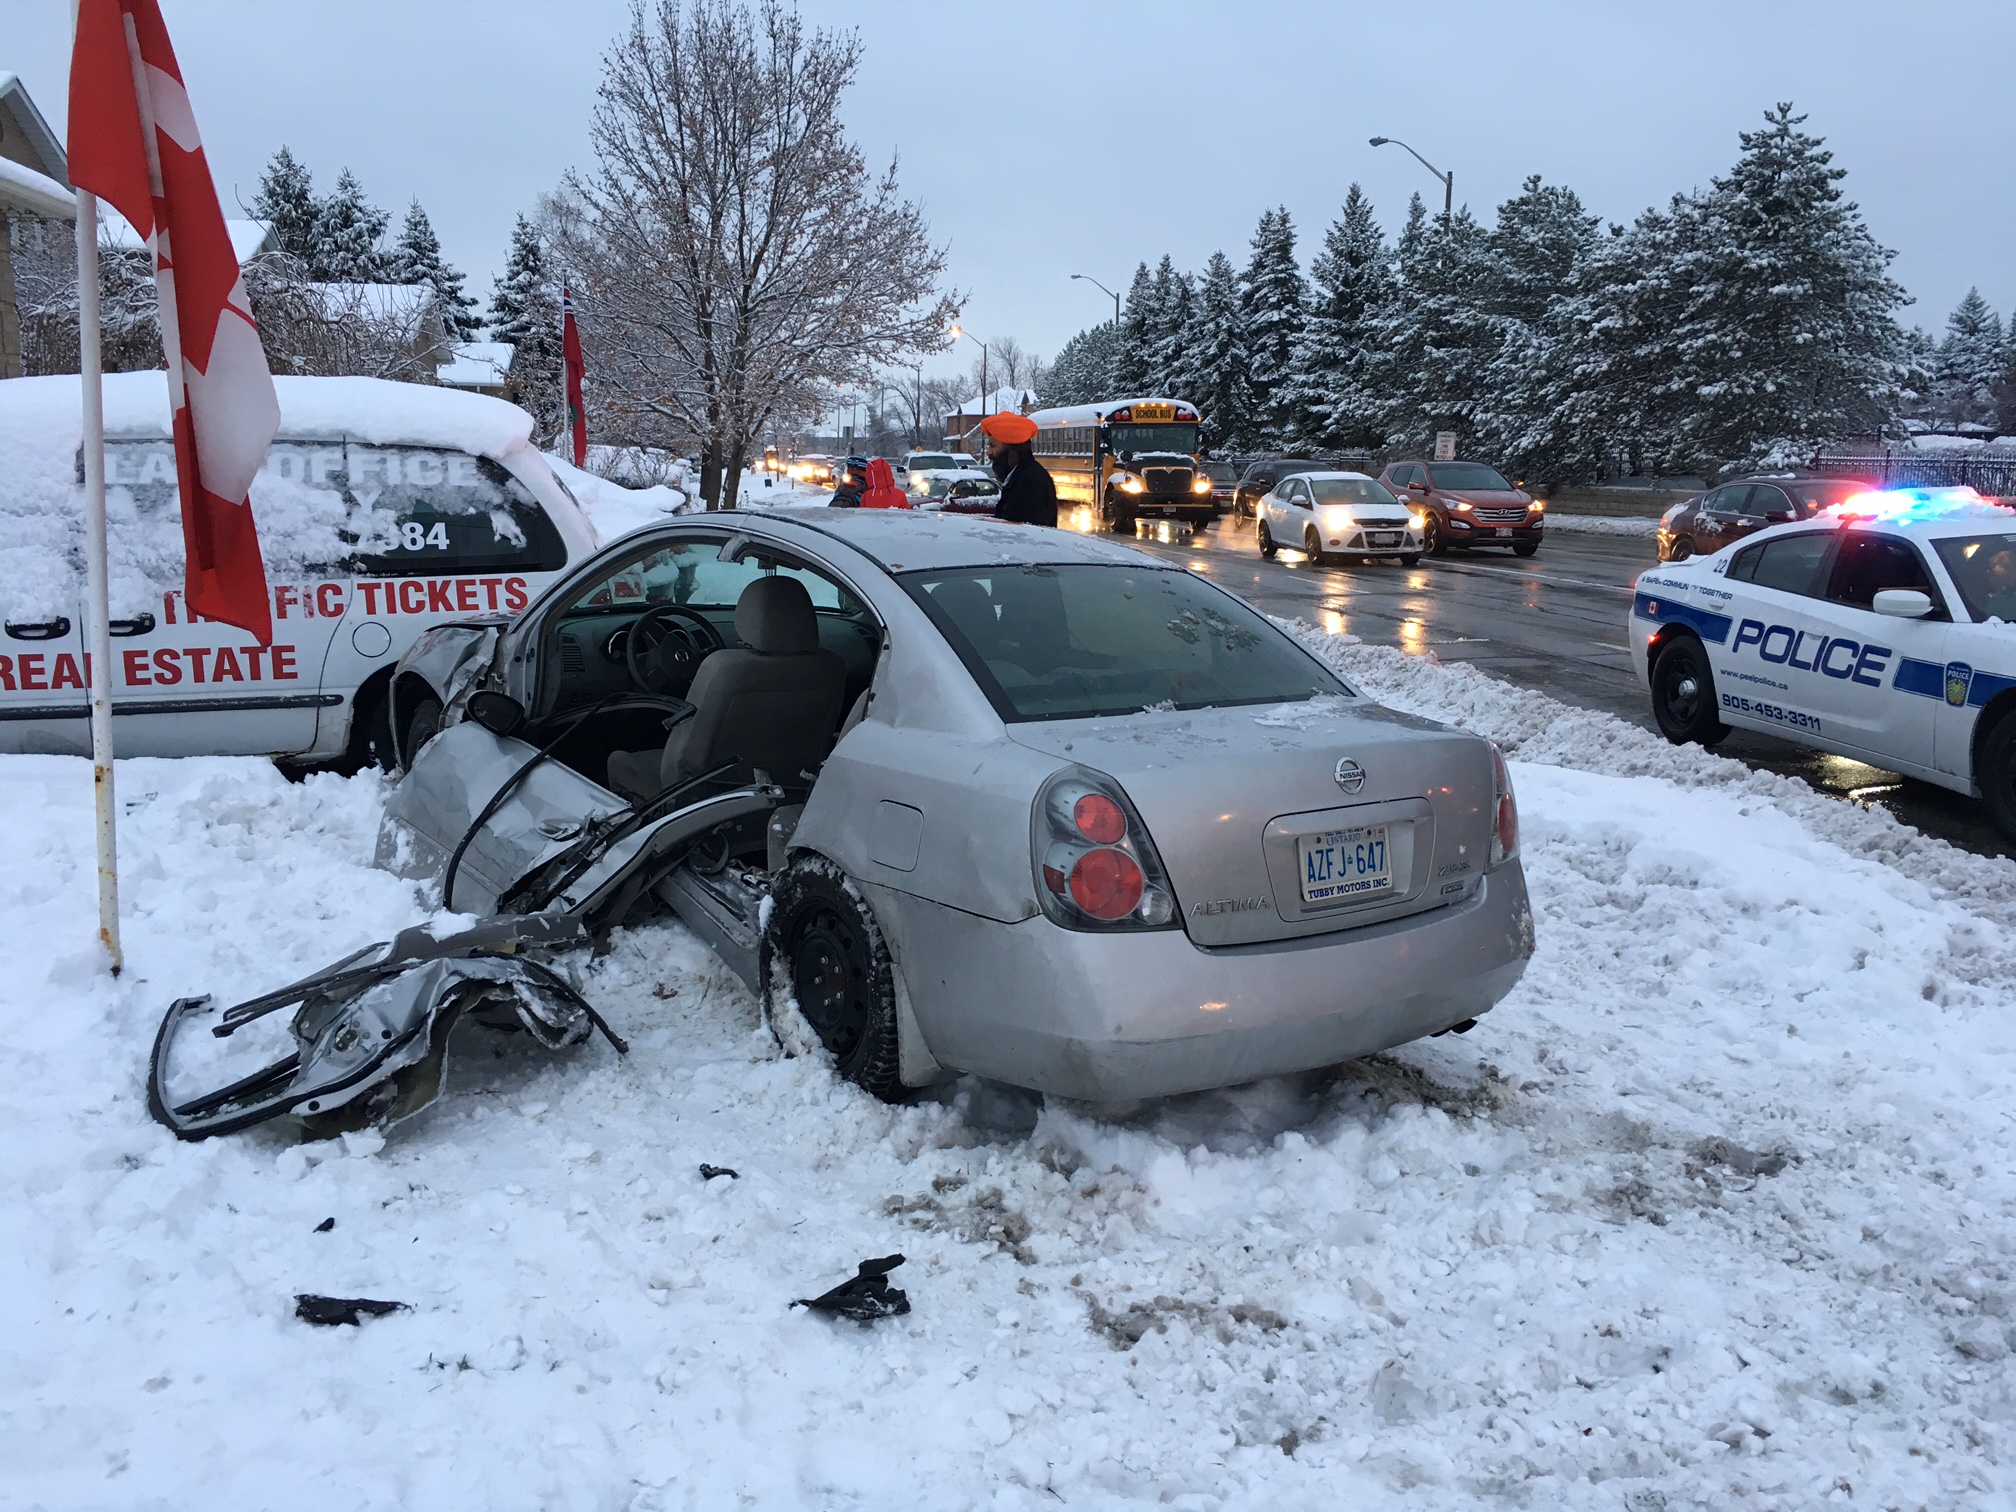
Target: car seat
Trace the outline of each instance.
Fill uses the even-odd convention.
[[[696,712],[674,727],[662,751],[616,752],[608,760],[609,786],[629,797],[643,799],[693,779],[731,760],[741,769],[728,777],[739,782],[759,770],[784,785],[796,785],[822,762],[830,748],[841,713],[847,678],[846,664],[839,655],[820,646],[817,615],[805,586],[792,576],[765,576],[750,583],[739,595],[733,622],[741,646],[716,651],[703,660],[686,695]]]

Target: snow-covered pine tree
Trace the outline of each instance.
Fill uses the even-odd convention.
[[[1152,377],[1153,345],[1156,332],[1157,307],[1153,280],[1145,261],[1137,266],[1123,309],[1114,350],[1111,377],[1114,392],[1103,397],[1134,397],[1148,394]]]
[[[311,272],[316,279],[331,282],[371,283],[387,281],[387,258],[381,243],[390,220],[386,213],[369,203],[356,176],[346,167],[342,172],[332,193],[317,204]]]
[[[2001,318],[1973,287],[1948,318],[1946,335],[1938,345],[1932,372],[1932,418],[1938,423],[1953,426],[1993,423],[1996,411],[1996,392],[2008,361]]]
[[[476,339],[483,327],[476,313],[477,302],[464,292],[465,275],[446,263],[429,219],[417,198],[410,203],[388,261],[388,277],[399,284],[430,284],[438,298],[444,329],[449,340],[458,342]]]
[[[558,283],[551,273],[541,237],[531,222],[522,214],[517,217],[504,273],[495,279],[488,326],[494,339],[515,347],[503,395],[533,415],[535,439],[543,446],[559,434],[565,419],[562,378],[561,316]]]
[[[1171,257],[1165,253],[1153,278],[1154,301],[1151,320],[1146,392],[1167,397],[1174,396],[1192,314],[1193,291],[1190,276],[1176,271]]]
[[[1298,426],[1291,442],[1315,449],[1376,449],[1385,443],[1375,396],[1369,391],[1367,353],[1371,322],[1383,311],[1392,294],[1391,252],[1360,185],[1351,184],[1340,215],[1327,230],[1322,251],[1312,260],[1309,314],[1293,353],[1286,402]]]
[[[1799,130],[1805,119],[1782,102],[1760,130],[1740,134],[1743,152],[1734,170],[1698,200],[1700,257],[1669,269],[1691,292],[1672,342],[1684,366],[1688,392],[1675,417],[1676,439],[1701,462],[1754,463],[1805,456],[1819,440],[1889,433],[1902,399],[1895,375],[1903,338],[1894,314],[1909,298],[1886,271],[1894,254],[1878,245],[1838,186],[1846,171],[1834,166],[1822,139]]]
[[[1115,392],[1110,381],[1115,345],[1113,324],[1109,321],[1077,333],[1065,343],[1046,372],[1045,382],[1038,387],[1044,404],[1056,406],[1092,403],[1109,397]]]
[[[1240,450],[1254,445],[1250,371],[1238,274],[1223,252],[1213,252],[1196,284],[1183,356],[1172,377],[1181,397],[1196,405],[1208,426],[1213,447]]]
[[[1477,455],[1481,442],[1478,414],[1497,346],[1498,323],[1487,307],[1490,259],[1488,235],[1465,207],[1422,226],[1399,263],[1398,292],[1373,327],[1375,384],[1383,402],[1382,422],[1390,442],[1418,452],[1430,448],[1437,432],[1454,431],[1464,452]]]
[[[311,268],[315,260],[317,209],[310,172],[282,144],[265,169],[250,213],[272,225],[278,249]]]
[[[1250,259],[1242,281],[1242,310],[1251,365],[1254,416],[1260,444],[1273,448],[1290,444],[1298,431],[1289,385],[1294,348],[1306,317],[1307,287],[1295,256],[1295,233],[1286,206],[1263,212],[1252,241]]]
[[[1524,181],[1521,194],[1499,206],[1483,272],[1483,304],[1495,327],[1475,414],[1481,453],[1515,474],[1552,483],[1591,475],[1600,460],[1581,451],[1570,429],[1556,425],[1556,417],[1575,384],[1575,359],[1567,310],[1581,270],[1597,246],[1600,223],[1568,188],[1545,186],[1537,174]]]

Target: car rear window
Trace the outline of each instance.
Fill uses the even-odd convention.
[[[1304,701],[1319,694],[1348,695],[1350,691],[1331,672],[1250,607],[1182,570],[1082,564],[1076,565],[973,568],[900,574],[898,579],[936,624],[1005,721],[1018,722],[1124,714],[1152,707],[1191,708]]]
[[[1988,534],[1977,536],[1940,539],[1933,542],[1973,620],[1982,621],[1993,618],[2016,623],[2016,534]]]

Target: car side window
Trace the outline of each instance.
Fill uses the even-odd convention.
[[[1704,508],[1710,513],[1733,516],[1744,512],[1745,503],[1751,491],[1750,485],[1725,485],[1712,491],[1704,502]]]
[[[663,545],[601,576],[582,591],[572,606],[574,613],[602,609],[633,609],[663,603],[732,608],[744,587],[759,574],[754,564],[721,562],[718,554],[728,538],[724,535],[680,539]]]
[[[1291,478],[1280,486],[1279,495],[1282,500],[1291,505],[1298,505],[1302,503],[1303,485],[1300,480]]]
[[[1392,472],[1390,486],[1397,491],[1405,488],[1411,483],[1417,480],[1419,470],[1411,465],[1403,465]]]
[[[1783,490],[1771,485],[1754,485],[1744,512],[1780,521],[1789,520],[1795,516],[1795,505]]]
[[[565,548],[546,513],[523,485],[495,460],[453,450],[343,444],[342,467],[321,480],[321,486],[338,488],[351,506],[357,532],[357,564],[366,573],[384,576],[506,570],[549,571],[565,566]],[[274,447],[266,468],[284,474],[291,461],[302,477],[313,478],[319,453],[334,448]]]
[[[1896,536],[1866,531],[1856,531],[1844,536],[1830,575],[1826,596],[1832,602],[1866,609],[1871,607],[1876,592],[1888,589],[1917,589],[1940,601],[1936,589],[1914,545]]]
[[[1764,542],[1739,555],[1739,564],[1749,567],[1744,579],[1758,586],[1794,594],[1812,596],[1818,591],[1816,580],[1819,568],[1833,539],[1830,531],[1807,531]],[[1754,552],[1754,562],[1743,563]],[[1737,575],[1732,565],[1731,577]]]

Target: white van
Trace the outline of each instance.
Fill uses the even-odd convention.
[[[268,578],[274,636],[266,648],[242,629],[192,618],[184,601],[184,554],[165,376],[149,371],[104,378],[115,754],[122,756],[269,755],[309,762],[388,755],[391,672],[405,649],[433,625],[517,612],[554,577],[597,548],[595,532],[567,488],[530,442],[530,417],[517,407],[477,393],[364,378],[276,377],[282,424],[250,495]],[[7,380],[0,392],[0,753],[89,754],[83,517],[79,379],[74,376]],[[402,740],[432,709],[396,706]]]

